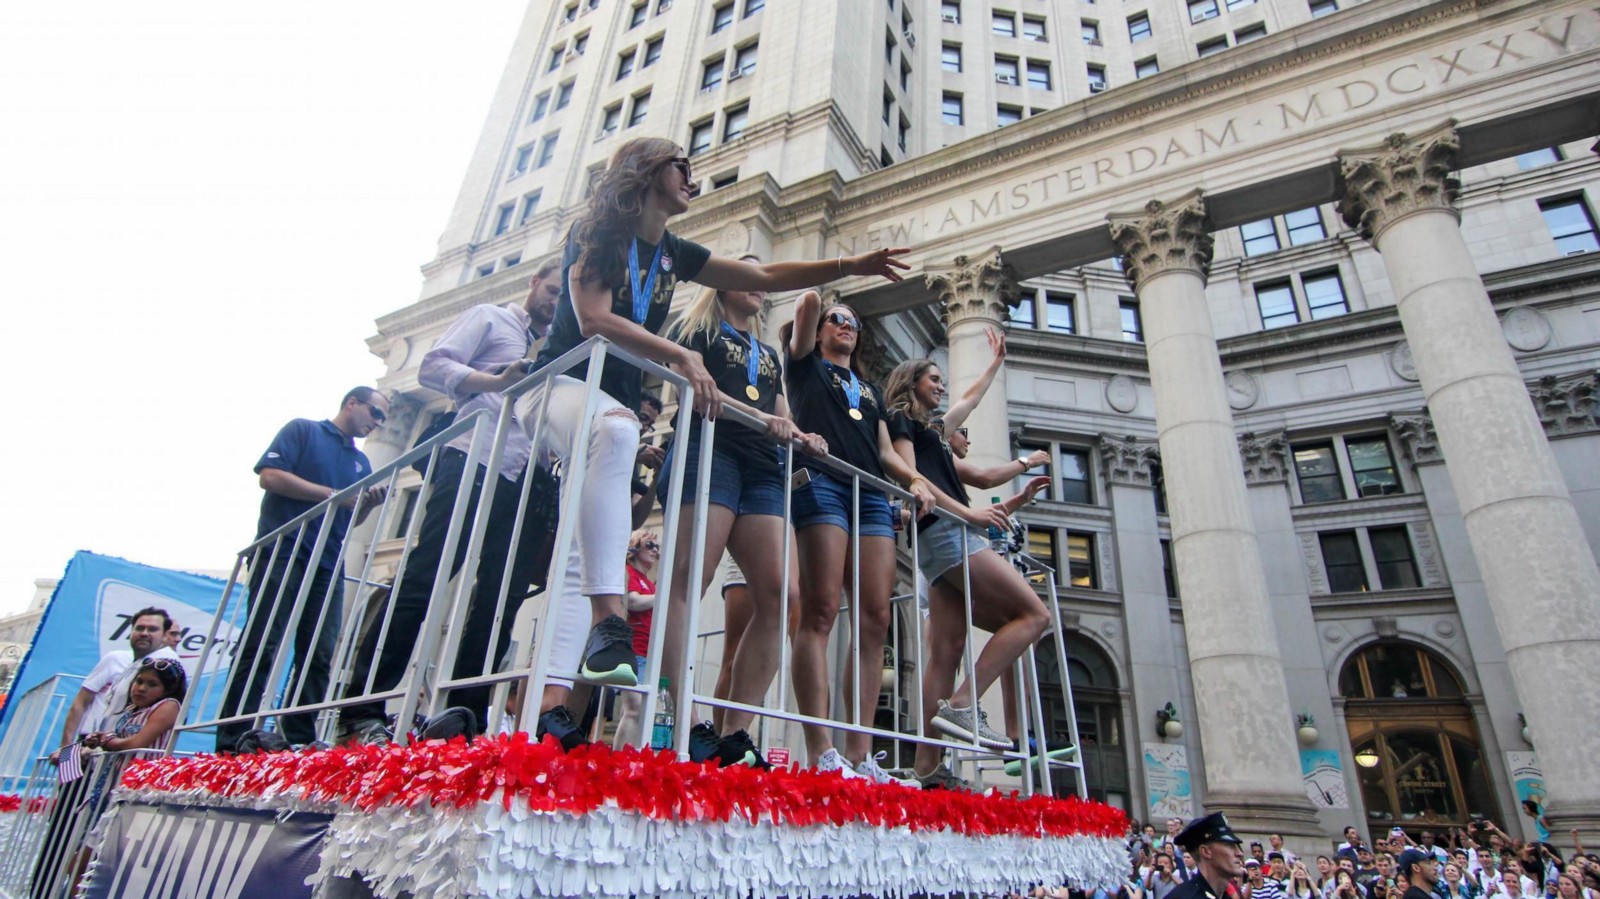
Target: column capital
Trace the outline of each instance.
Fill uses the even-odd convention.
[[[971,320],[1001,325],[1006,319],[1008,309],[1019,302],[1020,294],[1014,269],[1004,259],[999,245],[977,254],[955,256],[952,265],[928,267],[924,276],[926,286],[935,293],[939,301],[942,319],[947,330],[955,325]]]
[[[1288,443],[1285,431],[1278,431],[1259,434],[1252,432],[1241,433],[1237,438],[1242,466],[1246,483],[1251,485],[1286,482],[1288,477]]]
[[[366,440],[390,445],[397,448],[402,452],[410,448],[410,443],[415,433],[417,420],[426,405],[422,400],[404,393],[396,392],[389,396],[389,410],[383,427],[369,435]]]
[[[1124,274],[1129,284],[1137,291],[1151,278],[1168,271],[1191,271],[1206,281],[1212,260],[1213,241],[1201,190],[1195,189],[1170,202],[1152,200],[1137,212],[1113,213],[1107,216],[1111,236],[1123,258]]]
[[[1413,467],[1444,461],[1431,417],[1425,408],[1411,413],[1391,414],[1390,427],[1400,442],[1402,454]]]
[[[1460,145],[1453,118],[1420,134],[1393,133],[1379,145],[1340,151],[1337,208],[1346,223],[1371,242],[1389,225],[1408,214],[1425,210],[1442,209],[1460,218],[1456,203],[1461,183],[1453,176]]]
[[[1548,438],[1600,432],[1600,372],[1587,371],[1565,376],[1547,375],[1531,383],[1528,388],[1535,410]]]
[[[1160,452],[1157,442],[1139,440],[1132,435],[1126,435],[1121,438],[1103,432],[1099,435],[1098,452],[1103,477],[1107,483],[1143,487],[1154,487],[1153,466],[1160,464]]]

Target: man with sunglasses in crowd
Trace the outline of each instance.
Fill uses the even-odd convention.
[[[256,712],[264,693],[278,686],[267,682],[301,588],[309,575],[311,584],[294,635],[294,661],[287,704],[324,702],[342,615],[343,588],[339,552],[352,520],[358,525],[385,497],[381,485],[343,499],[334,511],[322,554],[313,561],[312,550],[326,516],[318,516],[255,553],[249,560],[248,621],[238,646],[219,718]],[[371,463],[354,442],[381,428],[388,417],[389,401],[380,391],[362,385],[345,394],[335,417],[319,421],[296,419],[283,426],[254,468],[264,493],[258,519],[257,540],[273,532],[371,474]],[[281,717],[276,732],[253,728],[250,720],[218,725],[217,752],[277,750],[315,742],[315,713]]]

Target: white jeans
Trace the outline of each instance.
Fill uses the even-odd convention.
[[[549,601],[552,605],[550,682],[569,687],[582,659],[592,618],[589,596],[624,593],[627,544],[631,531],[631,485],[640,439],[640,423],[614,397],[599,391],[596,412],[588,433],[587,466],[582,483],[563,483],[564,513],[576,516],[576,537],[562,573],[553,581]],[[567,473],[572,471],[587,388],[585,382],[558,375],[547,388],[535,389],[516,400],[517,423],[534,442],[534,453],[547,452],[561,460]],[[545,391],[550,393],[547,409],[545,402]]]

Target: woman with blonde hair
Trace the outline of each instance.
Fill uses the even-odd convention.
[[[659,535],[653,531],[641,528],[631,533],[627,555],[627,592],[624,596],[624,605],[628,612],[628,622],[632,632],[632,648],[636,657],[635,671],[642,672],[645,666],[655,603],[656,583],[647,575],[659,562],[660,550]],[[613,741],[613,748],[621,748],[638,727],[642,701],[640,694],[624,690],[619,698],[621,711]]]
[[[677,281],[686,280],[725,290],[794,290],[848,275],[876,275],[898,280],[903,249],[887,249],[827,261],[760,264],[714,257],[708,249],[668,231],[668,220],[687,211],[696,190],[689,158],[671,140],[641,137],[622,144],[596,182],[586,208],[568,234],[562,256],[562,291],[548,338],[531,368],[536,373],[591,337],[600,336],[633,353],[671,367],[689,382],[696,412],[715,420],[722,398],[699,353],[660,336]],[[585,477],[567,485],[571,499],[563,511],[575,517],[576,540],[567,558],[554,560],[551,582],[552,626],[540,638],[551,640],[549,679],[540,701],[538,734],[555,736],[568,749],[585,742],[566,706],[574,678],[601,685],[633,686],[639,683],[631,631],[623,617],[624,563],[631,526],[629,488],[641,427],[633,413],[643,389],[641,370],[615,357],[604,364],[596,413],[586,435],[578,434],[586,399],[586,362],[557,375],[548,385],[524,394],[516,403],[517,424],[549,454],[568,463],[583,435],[588,441]]]

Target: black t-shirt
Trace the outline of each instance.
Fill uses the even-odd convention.
[[[878,478],[885,478],[879,455],[878,428],[885,407],[878,387],[865,379],[858,379],[862,392],[859,402],[862,419],[858,421],[848,416],[849,404],[845,394],[845,385],[849,383],[849,370],[826,361],[817,349],[801,359],[789,358],[784,372],[794,421],[802,431],[818,434],[826,440],[830,454]],[[797,456],[802,465],[810,465],[805,457]]]
[[[643,326],[652,333],[659,333],[668,313],[677,280],[694,280],[710,256],[710,251],[704,247],[676,236],[669,231],[663,235],[664,251]],[[569,235],[563,256],[560,297],[548,336],[535,361],[535,372],[585,340],[578,323],[569,287],[569,274],[579,255],[577,243]],[[630,410],[636,410],[642,393],[643,373],[635,366],[614,358],[606,360],[600,388]],[[612,291],[612,311],[619,316],[633,319],[632,278],[625,273],[621,284]],[[658,247],[635,238],[640,265],[639,280],[643,283]],[[588,374],[586,361],[565,373],[581,380]]]
[[[773,414],[776,410],[776,398],[783,388],[779,358],[776,349],[758,341],[759,359],[756,386],[760,398],[751,401],[747,393],[750,382],[748,377],[749,335],[735,330],[736,337],[720,326],[714,332],[696,331],[688,335],[677,335],[677,342],[701,355],[707,369],[722,392],[764,413]],[[726,419],[717,423],[715,441],[717,451],[738,456],[741,460],[778,467],[779,449],[765,434]],[[695,413],[691,425],[690,440],[697,439],[702,417]]]
[[[950,447],[935,428],[898,411],[889,411],[888,427],[891,439],[910,439],[913,445],[915,463],[918,473],[951,498],[964,506],[968,505],[966,491],[959,479]],[[918,521],[918,528],[928,528],[939,519],[931,513]]]

